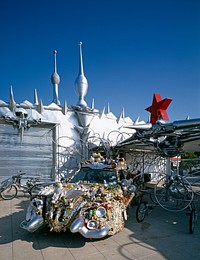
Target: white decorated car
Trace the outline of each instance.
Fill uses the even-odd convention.
[[[54,185],[44,188],[37,197],[32,199],[26,213],[26,219],[21,223],[21,227],[32,233],[45,224],[49,226],[50,230],[58,232],[70,230],[73,233],[80,232],[80,234],[87,238],[101,238],[115,234],[123,229],[127,217],[126,210],[134,196],[135,187],[131,184],[131,179],[121,178],[124,174],[123,170],[119,170],[108,165],[102,164],[86,164],[69,180],[65,183],[59,182]]]

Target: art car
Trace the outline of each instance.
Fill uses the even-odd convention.
[[[113,167],[109,165],[99,164],[86,164],[69,180],[65,183],[59,182],[54,185],[44,188],[38,195],[38,196],[32,199],[26,213],[26,219],[21,223],[21,227],[30,232],[34,232],[43,225],[47,225],[51,231],[62,232],[69,230],[73,233],[79,232],[83,237],[98,239],[115,234],[123,230],[125,222],[127,218],[126,210],[135,195],[135,186],[131,184],[133,180],[124,178],[120,175],[124,175],[122,170],[119,171],[117,167],[113,169]]]

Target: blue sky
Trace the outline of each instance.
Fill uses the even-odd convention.
[[[131,117],[134,121],[139,115],[142,120],[148,120],[149,113],[144,109],[151,105],[153,94],[158,92],[164,98],[172,98],[173,100],[167,111],[171,121],[185,119],[188,115],[192,118],[200,118],[200,1],[196,0],[59,0],[55,1],[49,0],[0,0],[0,48],[1,52],[0,59],[0,100],[9,101],[10,84],[12,85],[16,103],[26,100],[33,102],[34,89],[37,89],[39,99],[42,99],[44,105],[50,104],[53,99],[53,88],[50,79],[53,69],[54,56],[52,51],[57,49],[57,69],[61,79],[59,87],[59,98],[62,104],[67,101],[68,106],[76,104],[78,99],[75,93],[74,82],[78,73],[78,42],[83,41],[83,49],[84,69],[89,85],[88,93],[85,99],[89,106],[95,98],[95,108],[102,110],[109,102],[111,110],[117,117],[124,106],[126,116]]]

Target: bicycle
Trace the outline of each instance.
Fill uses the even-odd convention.
[[[55,181],[41,182],[42,181],[37,182],[36,180],[36,183],[31,186],[33,187],[30,187],[30,191],[29,191],[32,197],[36,197],[39,193],[40,191],[44,189],[44,188],[48,186],[56,184],[55,183]]]
[[[23,191],[21,192],[27,193],[32,197],[36,195],[42,187],[40,186],[39,178],[33,177],[29,178],[28,176],[27,179],[27,180],[24,186],[22,183],[22,176],[26,174],[27,173],[20,173],[18,174],[13,176],[3,181],[2,182],[0,185],[0,196],[5,200],[11,200],[16,197],[19,191]],[[34,186],[34,190],[33,188]]]
[[[178,174],[170,174],[172,175],[167,175],[160,179],[155,186],[154,191],[154,195],[157,203],[164,209],[168,211],[175,212],[179,212],[184,210],[190,206],[192,202],[194,197],[194,193],[191,185],[187,179],[185,177]]]
[[[199,210],[200,212],[199,206],[200,208],[199,202],[200,202],[199,198],[200,194],[200,173],[197,169],[197,171],[193,171],[185,175],[185,177],[190,184],[192,188],[194,194],[194,198],[193,201],[190,206],[190,212],[186,214],[189,215],[189,231],[192,235],[194,233],[195,225],[197,221]],[[196,205],[197,203],[198,205],[198,206]]]
[[[145,218],[146,216],[150,214],[153,209],[157,206],[157,204],[154,199],[153,196],[153,190],[149,189],[145,190],[141,190],[142,194],[141,195],[140,200],[136,209],[136,219],[138,222],[142,222]],[[151,198],[152,203],[150,203],[146,200],[143,199],[143,197],[145,193],[150,195],[150,200]]]

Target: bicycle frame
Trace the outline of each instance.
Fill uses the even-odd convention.
[[[0,189],[0,193],[4,191],[4,190],[8,188],[12,185],[14,184],[14,179],[11,177],[1,182]]]
[[[6,200],[10,200],[16,197],[18,193],[18,191],[21,191],[25,193],[27,192],[28,194],[32,196],[31,191],[31,189],[39,179],[37,178],[27,178],[25,185],[22,185],[22,176],[26,174],[27,173],[21,173],[17,175],[15,175],[3,181],[2,182],[0,186],[0,194],[2,198]]]

